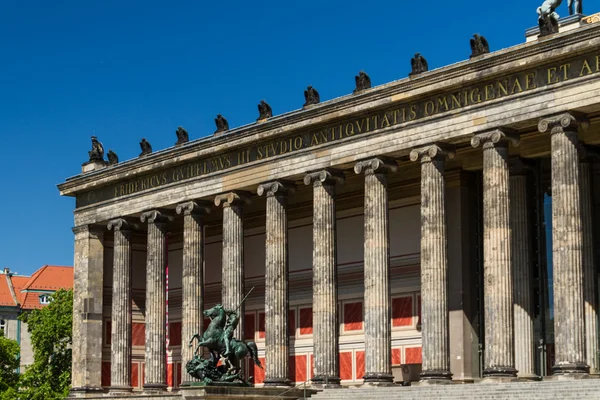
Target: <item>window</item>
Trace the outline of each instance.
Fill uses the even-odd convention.
[[[4,319],[0,319],[0,331],[2,331],[2,333],[6,333],[6,321]]]
[[[49,304],[50,302],[50,296],[46,294],[43,294],[39,296],[40,302],[40,304]]]

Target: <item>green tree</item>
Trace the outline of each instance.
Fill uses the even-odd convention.
[[[68,394],[71,377],[72,314],[73,300],[73,290],[59,290],[53,294],[49,305],[41,309],[22,314],[19,318],[28,324],[28,330],[31,335],[31,340],[34,352],[34,362],[27,369],[21,378],[20,398],[30,400],[55,400],[64,399]]]
[[[4,333],[0,329],[0,399],[9,398],[5,397],[8,393],[15,394],[18,385],[19,377],[16,371],[19,366],[19,344],[15,341],[4,337]]]

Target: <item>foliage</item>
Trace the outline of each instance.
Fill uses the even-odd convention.
[[[64,399],[68,394],[71,377],[72,314],[73,300],[73,290],[59,290],[53,294],[49,305],[41,309],[22,314],[19,318],[28,324],[28,330],[31,335],[31,341],[34,352],[34,362],[21,377],[21,383],[20,398],[30,400],[55,400]]]
[[[0,330],[0,399],[8,399],[4,393],[13,392],[17,387],[19,379],[18,375],[15,371],[19,366],[19,346],[17,342],[13,340],[4,337],[3,331]]]

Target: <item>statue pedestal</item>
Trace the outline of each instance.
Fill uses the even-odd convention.
[[[264,388],[232,386],[189,386],[180,388],[181,400],[228,399],[241,399],[264,400],[272,400],[281,399],[294,400],[307,398],[318,391],[308,388],[308,385],[305,390],[303,387],[291,389],[263,387]]]
[[[82,165],[82,173],[87,173],[106,168],[107,167],[107,163],[105,161],[101,160],[93,160],[95,161],[90,161],[83,164]]]
[[[558,33],[561,33],[576,29],[584,25],[583,20],[586,16],[583,14],[576,14],[568,16],[559,18],[558,25],[559,29]],[[538,36],[540,35],[540,30],[538,26],[527,29],[525,33],[526,38],[526,42],[530,42],[538,40]],[[548,35],[550,36],[545,37],[552,37],[552,35]]]

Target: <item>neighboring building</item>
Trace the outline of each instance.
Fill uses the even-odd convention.
[[[76,196],[72,394],[79,395],[147,389],[151,392],[177,389],[193,351],[186,343],[203,323],[200,311],[217,303],[234,310],[251,287],[256,287],[242,307],[238,337],[256,341],[265,370],[246,365],[259,384],[283,385],[311,380],[318,387],[426,379],[470,383],[489,378],[502,382],[517,377],[533,380],[549,374],[586,377],[599,373],[595,258],[600,236],[592,236],[600,210],[600,153],[587,146],[600,144],[600,23],[585,24],[578,17],[568,30],[489,54],[474,54],[472,58],[427,73],[424,61],[414,58],[415,73],[408,78],[374,87],[358,84],[355,93],[271,118],[265,110],[256,123],[233,129],[207,137],[109,166],[97,141],[81,173],[58,186],[62,195]],[[398,69],[410,63],[393,58],[394,52],[387,54]]]
[[[69,289],[73,287],[73,268],[71,267],[45,265],[31,276],[23,276],[12,273],[7,267],[0,274],[0,329],[4,331],[5,336],[17,341],[20,347],[20,364],[22,369],[33,362],[33,352],[30,340],[30,336],[26,324],[18,320],[18,316],[23,312],[41,308],[48,304],[50,296],[59,289]]]

